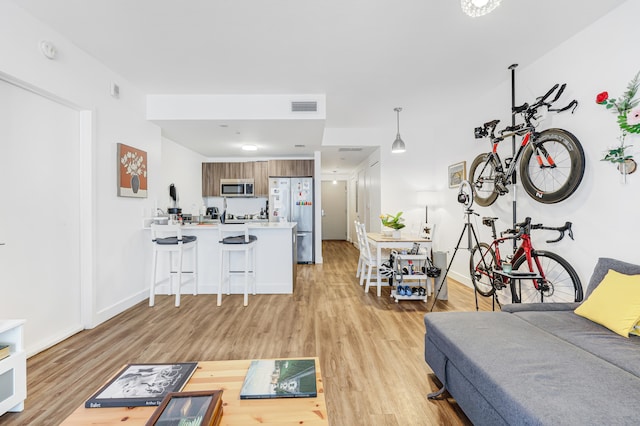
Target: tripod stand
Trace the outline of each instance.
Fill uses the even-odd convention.
[[[460,191],[458,194],[458,202],[462,203],[466,208],[465,212],[466,220],[452,256],[447,267],[442,280],[435,294],[434,300],[430,310],[432,313],[443,285],[457,253],[465,233],[467,233],[467,249],[472,256],[473,247],[479,247],[480,244],[472,222],[471,221],[471,215],[479,216],[479,214],[474,212],[471,208],[473,202],[472,191],[470,183],[466,180],[462,182]],[[474,291],[476,311],[478,310],[478,294],[474,286]],[[494,309],[497,301],[497,297],[494,292],[493,299],[493,303]]]

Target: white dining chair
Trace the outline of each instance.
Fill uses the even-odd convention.
[[[364,293],[368,293],[370,287],[372,274],[381,266],[377,264],[376,257],[372,255],[370,246],[368,240],[365,226],[362,222],[359,226],[360,242],[363,264],[360,279],[360,286],[366,283]]]
[[[356,220],[354,221],[356,236],[356,241],[358,245],[359,252],[359,256],[356,273],[356,278],[359,278],[363,272],[364,266],[364,253],[362,249],[362,244],[360,226],[360,222]]]

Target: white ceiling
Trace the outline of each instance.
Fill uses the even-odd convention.
[[[96,0],[12,0],[148,94],[281,94],[314,93],[326,95],[326,129],[380,128],[388,130],[389,148],[395,136],[395,106],[405,106],[402,117],[419,107],[421,111],[438,108],[438,98],[462,98],[493,87],[508,77],[507,66],[514,62],[525,66],[626,0],[503,0],[500,7],[485,17],[471,18],[461,13],[459,0]],[[307,133],[303,124],[284,120],[267,123],[250,120],[237,120],[231,123],[194,121],[162,122],[165,136],[208,156],[228,156],[226,152],[216,152],[216,146],[251,141],[263,147],[259,155],[306,155],[304,149],[290,148],[302,138],[317,150],[324,131],[314,123]],[[339,152],[337,147],[322,147],[323,172],[352,167],[369,154],[372,148],[357,152]]]

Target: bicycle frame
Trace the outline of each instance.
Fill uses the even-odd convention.
[[[515,155],[512,159],[508,167],[506,172],[504,172],[508,180],[515,170],[516,165],[521,157],[524,150],[531,140],[532,132],[528,131],[524,136],[521,142],[518,150]],[[489,155],[495,158],[497,163],[502,170],[503,165],[497,152],[498,145],[504,138],[497,138],[497,140],[492,140],[492,150]],[[517,133],[513,133],[506,136],[507,137],[513,136]]]
[[[497,171],[504,173],[506,185],[512,183],[510,180],[523,153],[529,143],[533,145],[537,162],[540,168],[555,168],[556,164],[552,157],[542,144],[538,145],[536,142],[536,134],[533,130],[529,130],[524,135],[517,152],[510,162],[505,172],[504,169],[505,164],[503,164],[497,151],[499,143],[506,138],[520,134],[517,132],[509,132],[500,137],[491,137],[492,151],[488,154],[490,158],[485,162],[482,173],[493,157],[498,167]]]
[[[493,234],[493,240],[489,246],[490,250],[492,248],[495,254],[496,262],[497,266],[502,264],[502,259],[499,246],[507,240],[520,239],[521,241],[513,256],[514,261],[524,255],[526,260],[527,265],[530,272],[534,273],[534,263],[542,279],[532,279],[534,287],[539,291],[541,283],[547,278],[541,264],[537,258],[533,258],[532,254],[535,250],[532,245],[530,235],[526,233],[521,235],[497,238],[494,227]],[[492,278],[486,267],[487,263],[486,256],[489,250],[485,252],[481,252],[481,262],[475,267],[476,271],[490,278]],[[509,283],[509,278],[505,276],[500,276],[505,285]],[[478,268],[479,264],[484,264],[485,268]]]

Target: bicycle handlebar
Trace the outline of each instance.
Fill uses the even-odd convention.
[[[557,93],[553,100],[550,103],[552,104],[557,101],[564,91],[566,87],[566,83],[563,83]]]
[[[566,82],[561,85],[556,83],[546,94],[538,98],[536,98],[536,102],[529,107],[524,113],[529,114],[531,118],[536,112],[537,108],[544,106],[546,106],[548,111],[555,112],[562,112],[572,108],[572,113],[574,112],[578,104],[577,100],[572,100],[569,104],[564,107],[560,108],[551,108],[552,104],[554,104],[560,97],[566,89]],[[559,87],[560,87],[555,96],[550,102],[546,102],[546,99]]]
[[[567,232],[569,237],[574,240],[572,228],[572,222],[567,222],[561,227],[547,227],[542,224],[531,224],[531,217],[526,217],[524,222],[518,223],[515,224],[515,229],[508,229],[500,234],[513,234],[517,236],[525,234],[530,234],[531,230],[537,229],[558,231],[560,234],[558,238],[545,241],[548,243],[552,243],[557,242],[563,239],[565,235],[565,232]]]
[[[502,136],[496,138],[494,132],[499,120],[490,121],[474,129],[474,135],[477,140],[488,136],[494,141],[500,142],[505,133],[512,132],[515,134],[520,134],[535,127],[531,122],[532,119],[537,119],[536,115],[539,108],[546,107],[548,112],[555,112],[559,113],[570,109],[573,114],[578,105],[578,101],[574,99],[565,106],[560,108],[552,108],[552,105],[559,99],[566,89],[566,83],[560,84],[557,83],[543,95],[537,98],[533,104],[525,103],[519,106],[512,107],[512,115],[521,114],[525,120],[526,126],[524,123],[517,126],[508,126],[498,133]],[[549,102],[545,101],[557,90],[553,99]]]
[[[544,101],[558,88],[559,84],[556,83],[546,94],[536,99],[539,101],[535,103],[537,104],[544,104]]]
[[[569,237],[574,240],[572,228],[572,222],[567,222],[561,227],[546,227],[541,224],[537,225],[535,229],[554,230],[560,232],[559,238],[545,241],[548,243],[552,243],[557,242],[563,239],[566,231]]]

